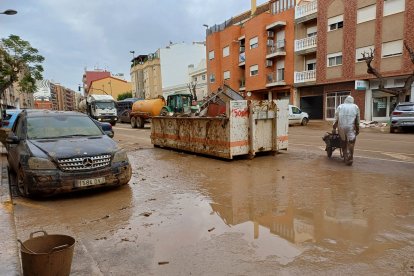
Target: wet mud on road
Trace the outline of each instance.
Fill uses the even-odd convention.
[[[50,233],[62,233],[74,236],[76,243],[72,269],[73,275],[186,275],[190,274],[203,275],[268,275],[277,273],[302,274],[390,274],[414,272],[414,208],[413,165],[359,159],[353,167],[346,167],[338,156],[329,161],[322,150],[293,150],[274,156],[263,156],[250,160],[224,161],[161,149],[139,149],[129,153],[134,173],[129,185],[114,189],[81,193],[43,200],[15,199],[15,210],[18,238],[26,240],[30,232],[42,229]]]

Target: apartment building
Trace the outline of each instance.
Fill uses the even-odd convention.
[[[215,25],[207,29],[207,67],[209,92],[216,91],[225,84],[238,91],[248,99],[281,99],[285,98],[293,100],[295,95],[293,87],[294,55],[294,22],[295,0],[273,0],[256,7],[256,1],[252,0],[251,10],[234,17],[219,25]]]
[[[342,103],[347,95],[352,95],[361,111],[361,117],[368,120],[387,121],[397,101],[396,97],[390,94],[379,91],[377,78],[367,73],[367,65],[361,54],[373,51],[374,57],[372,64],[386,79],[386,88],[402,87],[408,75],[412,74],[414,67],[409,58],[408,52],[403,45],[404,40],[412,48],[414,48],[414,1],[404,0],[315,0],[313,1],[298,1],[295,11],[295,65],[294,84],[297,90],[297,96],[296,100],[303,110],[309,113],[311,119],[321,119],[332,120],[337,106]],[[406,96],[406,100],[414,100],[414,87]]]
[[[76,110],[76,106],[75,97],[76,92],[59,84],[55,83],[50,83],[50,88],[51,94],[50,98],[51,100],[52,110],[71,111]]]
[[[91,82],[88,89],[87,90],[87,95],[93,94],[98,95],[111,95],[116,101],[120,94],[131,92],[132,90],[131,82],[128,82],[124,80],[116,78],[111,76],[112,77],[105,77],[101,79],[97,79]]]
[[[132,60],[131,71],[132,94],[137,98],[148,99],[155,98],[159,95],[162,95],[161,65],[160,63],[159,52],[146,55],[140,55],[136,57]]]
[[[171,43],[165,47],[158,49],[156,52],[148,55],[139,55],[133,59],[130,72],[131,76],[132,88],[133,93],[136,97],[148,99],[160,96],[166,97],[170,94],[176,92],[185,92],[190,93],[188,89],[188,65],[193,64],[199,64],[205,57],[206,50],[204,42],[193,42],[192,44],[180,43]]]
[[[85,95],[86,96],[87,96],[87,92],[92,82],[96,80],[105,78],[106,77],[110,77],[111,75],[112,74],[108,71],[101,69],[87,70],[85,67],[85,71],[83,75],[82,80],[83,91]]]

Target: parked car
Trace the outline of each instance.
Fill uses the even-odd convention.
[[[24,196],[43,195],[48,195],[107,186],[118,186],[127,184],[131,177],[131,167],[125,150],[119,148],[116,142],[106,135],[96,124],[92,119],[85,114],[69,111],[23,110],[18,116],[10,134],[6,140],[8,151],[8,159],[10,172],[16,176],[17,185],[19,193]]]
[[[289,125],[296,124],[300,124],[304,126],[309,122],[309,117],[308,113],[304,112],[296,106],[292,105],[289,105]]]
[[[390,133],[394,133],[396,129],[413,128],[414,128],[414,102],[402,102],[397,105],[392,113],[390,117]]]
[[[111,124],[106,122],[101,122],[94,119],[92,119],[98,127],[99,126],[105,133],[105,134],[112,138],[114,137],[114,132]]]
[[[6,109],[4,111],[0,125],[0,140],[5,146],[5,143],[6,139],[12,128],[18,115],[21,111],[20,109]]]

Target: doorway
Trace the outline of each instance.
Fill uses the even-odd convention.
[[[301,97],[300,100],[300,106],[301,110],[308,113],[311,120],[319,120],[323,119],[323,96],[310,96],[306,97]]]

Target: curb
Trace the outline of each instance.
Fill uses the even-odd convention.
[[[19,253],[19,249],[17,245],[17,239],[15,222],[14,217],[14,207],[10,191],[7,168],[6,149],[1,145],[0,152],[0,223],[0,264],[0,275],[22,275],[21,270]]]

